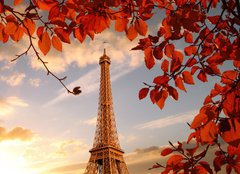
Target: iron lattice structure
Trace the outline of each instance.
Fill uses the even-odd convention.
[[[112,97],[110,75],[110,58],[106,55],[105,48],[104,53],[99,62],[101,69],[100,83],[99,104],[98,112],[97,123],[93,147],[90,151],[91,155],[84,174],[129,174],[126,164],[124,161],[123,155],[124,153],[120,147],[117,131],[115,119],[114,114]]]

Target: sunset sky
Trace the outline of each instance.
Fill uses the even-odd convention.
[[[96,36],[94,41],[87,40],[83,45],[73,39],[71,45],[64,44],[62,53],[51,51],[45,58],[51,71],[60,76],[67,76],[66,84],[71,89],[76,86],[81,86],[82,94],[78,96],[68,95],[58,81],[47,75],[42,65],[32,53],[13,63],[9,61],[25,50],[28,44],[26,39],[17,44],[11,41],[4,45],[0,42],[0,162],[0,169],[10,174],[81,174],[84,170],[93,142],[98,104],[98,98],[100,70],[98,61],[103,52],[104,46],[107,50],[107,55],[112,59],[111,73],[113,100],[118,132],[121,146],[125,153],[125,159],[131,174],[153,174],[157,171],[147,171],[154,163],[163,160],[159,152],[170,141],[174,143],[179,140],[184,142],[190,132],[186,123],[190,122],[202,104],[205,97],[214,84],[214,79],[205,84],[196,81],[196,86],[186,86],[189,92],[185,93],[180,91],[179,101],[177,102],[169,98],[166,102],[164,109],[160,110],[157,106],[152,104],[149,98],[141,101],[138,100],[138,91],[144,86],[142,82],[152,83],[152,79],[160,73],[158,64],[150,71],[145,68],[142,51],[130,51],[137,43],[138,39],[132,42],[127,39],[123,33],[115,33],[111,28]],[[149,33],[158,29],[159,23],[150,24]],[[179,43],[179,50],[184,46]]]

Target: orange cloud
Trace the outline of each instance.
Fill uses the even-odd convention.
[[[9,131],[5,130],[7,129],[3,127],[0,127],[0,143],[1,141],[12,140],[29,141],[33,138],[34,135],[32,131],[28,129],[25,129],[21,127],[16,127]]]

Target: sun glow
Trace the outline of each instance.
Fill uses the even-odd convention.
[[[7,148],[1,146],[0,149],[0,168],[1,174],[34,174],[28,166],[28,164],[27,160],[23,157],[22,152],[16,152],[15,150],[11,150],[11,146]]]

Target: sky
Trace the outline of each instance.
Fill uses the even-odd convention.
[[[174,143],[178,141],[185,141],[190,131],[186,122],[191,123],[192,118],[196,115],[210,89],[214,86],[215,79],[209,80],[209,83],[201,83],[196,81],[196,86],[186,86],[188,93],[179,91],[179,102],[168,98],[163,110],[152,104],[149,98],[139,101],[137,92],[144,87],[143,82],[151,84],[154,77],[160,74],[159,61],[151,71],[144,66],[144,57],[141,51],[129,51],[137,44],[139,37],[130,43],[123,33],[116,33],[111,28],[95,37],[94,41],[87,40],[82,44],[73,39],[70,45],[64,43],[62,53],[53,50],[44,58],[48,63],[49,69],[60,77],[68,76],[65,83],[70,89],[76,86],[81,86],[82,92],[79,96],[70,95],[63,88],[58,81],[47,75],[42,65],[37,59],[32,52],[16,61],[10,62],[16,55],[22,53],[27,47],[27,38],[18,43],[10,41],[6,44],[0,44],[0,168],[10,174],[79,174],[83,172],[90,155],[89,150],[91,149],[94,137],[98,103],[100,68],[98,62],[103,53],[103,49],[106,48],[107,54],[111,59],[111,76],[114,110],[117,124],[117,128],[121,146],[125,153],[124,157],[131,174],[156,174],[157,170],[147,170],[156,162],[160,162],[165,160],[160,154],[161,150],[168,145],[168,140]],[[160,24],[155,19],[150,23],[148,34],[157,30]],[[178,43],[178,49],[183,50],[183,44]]]

